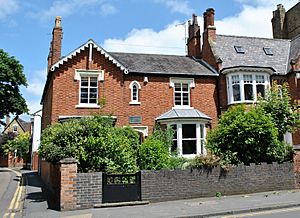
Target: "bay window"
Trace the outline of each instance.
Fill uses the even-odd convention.
[[[259,96],[264,97],[265,95],[266,90],[270,84],[269,79],[269,74],[263,73],[232,73],[227,75],[227,81],[228,89],[227,87],[228,95],[228,103],[230,104],[235,103],[252,102],[257,101],[258,97]]]

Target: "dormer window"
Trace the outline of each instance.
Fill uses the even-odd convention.
[[[272,56],[273,54],[272,49],[268,47],[264,47],[263,49],[266,55],[268,55]]]
[[[245,52],[244,48],[241,46],[234,46],[235,51],[240,54],[244,54]]]
[[[129,87],[131,90],[131,99],[130,104],[134,104],[132,105],[137,104],[135,105],[140,104],[139,97],[139,91],[141,88],[140,84],[136,81],[132,81],[134,82],[131,82]]]
[[[170,86],[174,88],[174,107],[179,108],[188,108],[191,106],[190,103],[190,88],[194,87],[194,79],[190,79],[170,78]]]

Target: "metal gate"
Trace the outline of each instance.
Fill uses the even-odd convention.
[[[103,173],[102,176],[103,180],[102,181],[102,203],[128,202],[131,201],[140,201],[141,199],[141,174],[139,171],[138,173],[132,174],[109,174]]]

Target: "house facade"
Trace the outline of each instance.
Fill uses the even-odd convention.
[[[97,113],[112,115],[118,126],[131,126],[145,137],[151,133],[155,124],[170,125],[174,128],[175,132],[173,149],[177,149],[180,155],[187,156],[192,156],[196,154],[206,154],[204,143],[207,131],[216,126],[219,117],[230,105],[240,103],[254,103],[258,95],[264,95],[271,84],[272,80],[285,81],[289,82],[292,95],[295,100],[299,100],[298,76],[299,72],[299,52],[296,48],[294,54],[292,48],[299,46],[298,38],[291,40],[255,38],[246,37],[217,35],[214,23],[214,9],[208,9],[204,14],[204,28],[202,37],[196,14],[189,23],[189,36],[187,42],[188,56],[146,54],[120,53],[106,51],[91,39],[64,57],[61,57],[62,31],[60,16],[56,18],[48,61],[48,75],[41,102],[43,106],[42,129],[54,123],[72,118],[88,116]],[[293,144],[300,144],[299,134],[292,137]]]

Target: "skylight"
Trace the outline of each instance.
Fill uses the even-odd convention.
[[[263,49],[266,55],[273,55],[272,49],[268,47],[264,47]]]
[[[246,53],[245,52],[244,48],[241,46],[234,46],[235,49],[237,53],[242,54]]]

